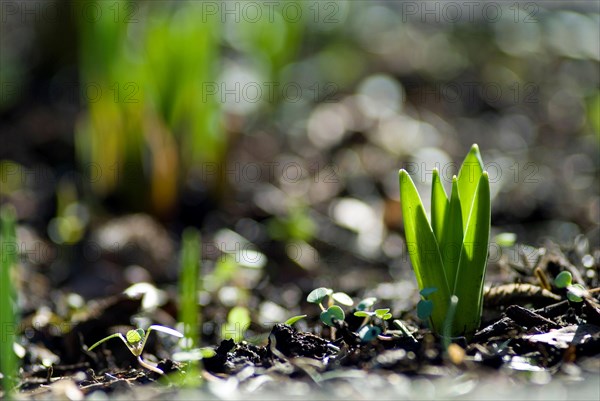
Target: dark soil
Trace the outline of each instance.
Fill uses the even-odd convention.
[[[413,334],[403,335],[391,327],[374,341],[362,343],[356,332],[362,321],[348,312],[346,322],[335,321],[335,340],[332,330],[315,322],[313,328],[321,330],[317,333],[303,332],[284,324],[275,324],[262,342],[224,340],[215,346],[215,355],[204,359],[200,376],[208,383],[226,383],[234,377],[236,386],[250,393],[258,391],[257,380],[261,377],[268,381],[282,382],[282,387],[297,382],[311,383],[319,388],[324,380],[346,378],[375,371],[390,381],[399,374],[415,377],[454,376],[467,373],[493,376],[493,372],[506,376],[522,371],[543,372],[560,377],[582,377],[600,368],[600,307],[597,290],[592,290],[583,302],[570,302],[559,289],[542,290],[531,279],[527,282],[499,285],[486,292],[484,322],[472,339],[456,338],[446,351],[442,340],[425,328],[415,327],[409,314],[403,321],[406,327]],[[165,372],[165,377],[142,368],[119,341],[109,342],[92,352],[86,351],[84,344],[90,344],[106,336],[111,328],[118,326],[128,330],[132,316],[140,313],[141,299],[122,295],[101,300],[88,309],[86,316],[69,330],[61,333],[53,324],[38,325],[40,310],[25,320],[22,330],[27,342],[22,374],[18,386],[20,397],[37,398],[43,395],[53,397],[71,391],[84,396],[98,391],[121,394],[146,384],[158,382],[165,385],[156,388],[163,395],[183,378],[189,369],[189,364],[170,360],[174,343],[150,340],[143,356],[147,359],[163,358],[157,366]],[[577,276],[587,285],[597,284],[555,250],[550,257],[543,257],[536,267],[544,274],[553,274],[562,270],[577,270]],[[172,313],[171,302],[167,302],[154,316]],[[49,363],[53,355],[59,363]]]

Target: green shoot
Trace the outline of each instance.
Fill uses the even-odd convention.
[[[183,233],[182,239],[181,260],[180,295],[181,299],[179,319],[183,324],[184,330],[183,330],[186,341],[185,349],[189,350],[199,345],[199,328],[201,323],[199,317],[200,314],[198,300],[200,272],[200,236],[196,229],[188,228]]]
[[[555,283],[556,287],[561,288],[566,288],[567,292],[567,298],[572,302],[578,303],[583,302],[583,298],[587,295],[587,291],[583,285],[579,284],[572,284],[572,274],[567,271],[563,271],[557,275],[555,279]]]
[[[145,333],[143,329],[129,330],[124,337],[122,333],[115,333],[104,338],[89,347],[88,351],[92,350],[101,344],[113,338],[118,338],[126,345],[129,350],[137,359],[140,365],[161,375],[165,373],[156,366],[145,361],[141,357],[148,337],[152,330],[158,331],[177,337],[182,338],[183,334],[171,328],[159,325],[151,325]]]
[[[374,296],[364,299],[358,304],[357,309],[354,313],[354,316],[361,317],[365,317],[358,331],[358,335],[363,343],[369,342],[376,338],[382,334],[382,328],[371,323],[372,318],[381,320],[384,326],[383,332],[387,330],[383,322],[392,318],[392,314],[390,312],[390,308],[380,308],[373,311],[370,310],[374,305],[377,300]]]
[[[15,219],[15,212],[13,206],[3,206],[0,210],[0,317],[0,371],[3,376],[1,383],[5,393],[8,397],[12,391],[18,371],[18,361],[13,348],[16,341],[16,331],[18,318],[15,309],[15,293],[13,285],[14,281],[12,276],[12,272],[17,263],[17,253],[18,249],[16,240]]]
[[[391,312],[389,314],[390,309],[388,308],[381,308],[383,309],[378,309],[374,311],[358,311],[354,312],[354,315],[358,317],[366,317],[371,318],[375,317],[380,319],[383,320],[389,320],[392,316]]]
[[[405,170],[401,170],[399,175],[401,202],[407,246],[419,288],[423,298],[417,306],[417,314],[421,319],[429,321],[432,329],[439,333],[443,330],[452,296],[457,296],[457,313],[452,323],[451,335],[471,335],[478,327],[481,319],[484,278],[488,252],[491,214],[489,180],[487,172],[483,171],[483,164],[477,145],[474,145],[461,166],[458,176],[453,177],[450,198],[446,195],[438,171],[434,169],[431,199],[431,221],[427,217],[421,199],[411,178]]]
[[[320,318],[323,323],[334,328],[333,319],[340,320],[345,320],[345,314],[341,307],[334,304],[334,301],[346,306],[352,306],[353,302],[352,298],[343,292],[334,292],[329,288],[321,287],[311,291],[307,297],[307,301],[318,305],[321,310]],[[327,308],[323,307],[323,302],[327,297]]]

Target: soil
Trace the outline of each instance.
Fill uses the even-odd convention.
[[[53,324],[39,325],[40,313],[53,314],[57,311],[37,311],[24,320],[22,332],[26,341],[26,353],[18,386],[18,397],[24,399],[84,398],[104,393],[119,397],[173,397],[184,399],[192,394],[214,397],[266,397],[284,394],[341,398],[364,398],[409,397],[428,381],[428,396],[479,396],[492,383],[512,383],[511,395],[542,391],[540,385],[561,382],[561,391],[546,395],[550,398],[564,398],[568,395],[594,398],[599,393],[600,345],[600,305],[597,291],[593,289],[581,303],[566,299],[564,291],[554,288],[543,290],[530,279],[530,283],[506,283],[486,292],[484,321],[472,339],[457,338],[445,349],[444,339],[432,334],[425,326],[418,327],[410,314],[399,318],[408,332],[403,334],[390,325],[373,341],[362,343],[356,332],[363,321],[349,313],[345,321],[335,321],[335,331],[311,319],[308,332],[283,324],[275,324],[261,342],[224,340],[214,346],[214,356],[202,360],[202,369],[195,375],[198,380],[191,391],[183,383],[191,365],[171,360],[174,344],[163,337],[158,341],[149,341],[143,358],[156,361],[164,376],[142,368],[119,341],[108,342],[91,352],[84,346],[105,337],[116,325],[128,330],[132,317],[142,310],[142,298],[122,295],[96,301],[70,330],[60,333]],[[576,269],[579,278],[589,287],[597,284],[585,270],[572,264],[555,248],[535,266],[544,274]],[[173,314],[173,304],[169,300],[153,316]],[[487,394],[491,398],[507,398],[508,394],[499,393]],[[205,310],[222,313],[215,304]]]

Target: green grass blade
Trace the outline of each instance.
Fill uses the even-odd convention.
[[[180,257],[181,267],[179,285],[180,294],[179,317],[179,321],[183,323],[183,335],[186,340],[184,350],[190,351],[198,347],[201,341],[200,337],[202,320],[200,307],[198,301],[198,295],[200,291],[201,281],[201,240],[200,233],[195,228],[187,227],[182,234],[182,243]],[[187,371],[179,384],[185,387],[196,387],[202,382],[200,372],[202,368],[202,360],[196,360],[189,363]],[[181,333],[162,327],[160,328],[154,325],[150,328],[157,330],[176,336]]]
[[[188,228],[183,232],[182,239],[180,285],[180,305],[179,320],[184,324],[184,335],[187,341],[186,349],[196,348],[199,344],[199,327],[200,323],[199,316],[199,306],[198,302],[200,262],[200,237],[198,231],[193,228]]]
[[[0,371],[3,375],[1,383],[5,393],[5,397],[10,397],[18,371],[18,361],[15,353],[13,349],[13,344],[16,340],[17,323],[17,315],[15,311],[15,302],[14,279],[11,272],[15,267],[17,262],[18,248],[16,239],[15,218],[15,212],[12,205],[7,205],[0,208],[0,321]]]
[[[455,175],[453,179],[451,196],[445,220],[443,233],[439,241],[439,247],[444,265],[449,289],[454,290],[458,267],[463,241],[463,223],[461,205],[461,201],[459,196],[458,183],[457,177]]]
[[[462,211],[463,227],[466,231],[467,220],[469,216],[475,194],[483,169],[483,164],[478,146],[474,144],[462,164],[458,176],[458,188]]]
[[[482,307],[482,295],[488,252],[491,218],[490,191],[488,173],[484,172],[480,178],[464,237],[460,258],[457,277],[453,293],[459,298],[458,310],[461,312],[456,316],[454,323],[454,335],[461,334],[471,335],[478,327],[480,322]]]
[[[400,193],[406,240],[408,251],[418,283],[420,289],[431,287],[437,288],[436,292],[430,295],[429,299],[435,303],[431,318],[433,329],[441,329],[445,316],[450,293],[446,278],[443,264],[436,239],[425,213],[420,197],[412,180],[405,170],[400,170],[399,178],[400,184]]]
[[[440,179],[438,170],[437,168],[433,170],[433,175],[431,199],[431,225],[435,236],[439,243],[440,239],[441,239],[444,227],[444,222],[446,218],[446,212],[448,208],[449,201]]]

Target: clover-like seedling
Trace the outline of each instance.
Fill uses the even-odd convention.
[[[567,271],[563,271],[557,275],[555,279],[555,283],[556,287],[561,288],[566,288],[567,292],[567,298],[572,302],[577,302],[575,303],[583,302],[583,297],[585,297],[587,291],[583,285],[579,284],[572,284],[572,274]]]
[[[100,340],[91,346],[88,350],[91,351],[99,345],[113,338],[120,338],[130,351],[137,359],[140,365],[159,374],[164,374],[164,372],[156,366],[144,361],[141,357],[143,351],[148,337],[152,330],[158,331],[177,337],[182,338],[183,334],[171,328],[159,325],[151,325],[146,332],[142,329],[129,330],[125,336],[121,333],[116,333],[108,336]]]
[[[321,287],[311,291],[307,297],[308,302],[319,305],[321,311],[320,318],[323,323],[329,326],[334,327],[333,319],[341,321],[345,320],[345,314],[341,307],[333,303],[336,302],[346,306],[352,306],[354,302],[350,296],[342,292],[333,292],[333,290],[325,287]],[[327,297],[327,308],[323,307],[323,302]]]
[[[358,331],[359,336],[363,342],[369,342],[377,337],[382,334],[382,329],[378,326],[370,323],[371,319],[375,318],[379,319],[383,322],[392,318],[392,315],[389,308],[381,308],[373,311],[363,310],[354,311],[354,315],[358,317],[363,317],[365,318],[361,326]]]
[[[377,300],[374,296],[361,300],[357,306],[354,316],[361,317],[365,317],[358,331],[358,334],[362,342],[368,342],[376,338],[382,334],[382,328],[371,323],[371,319],[379,319],[383,322],[392,318],[392,315],[389,308],[383,308],[371,310]],[[386,329],[384,323],[384,331]]]

